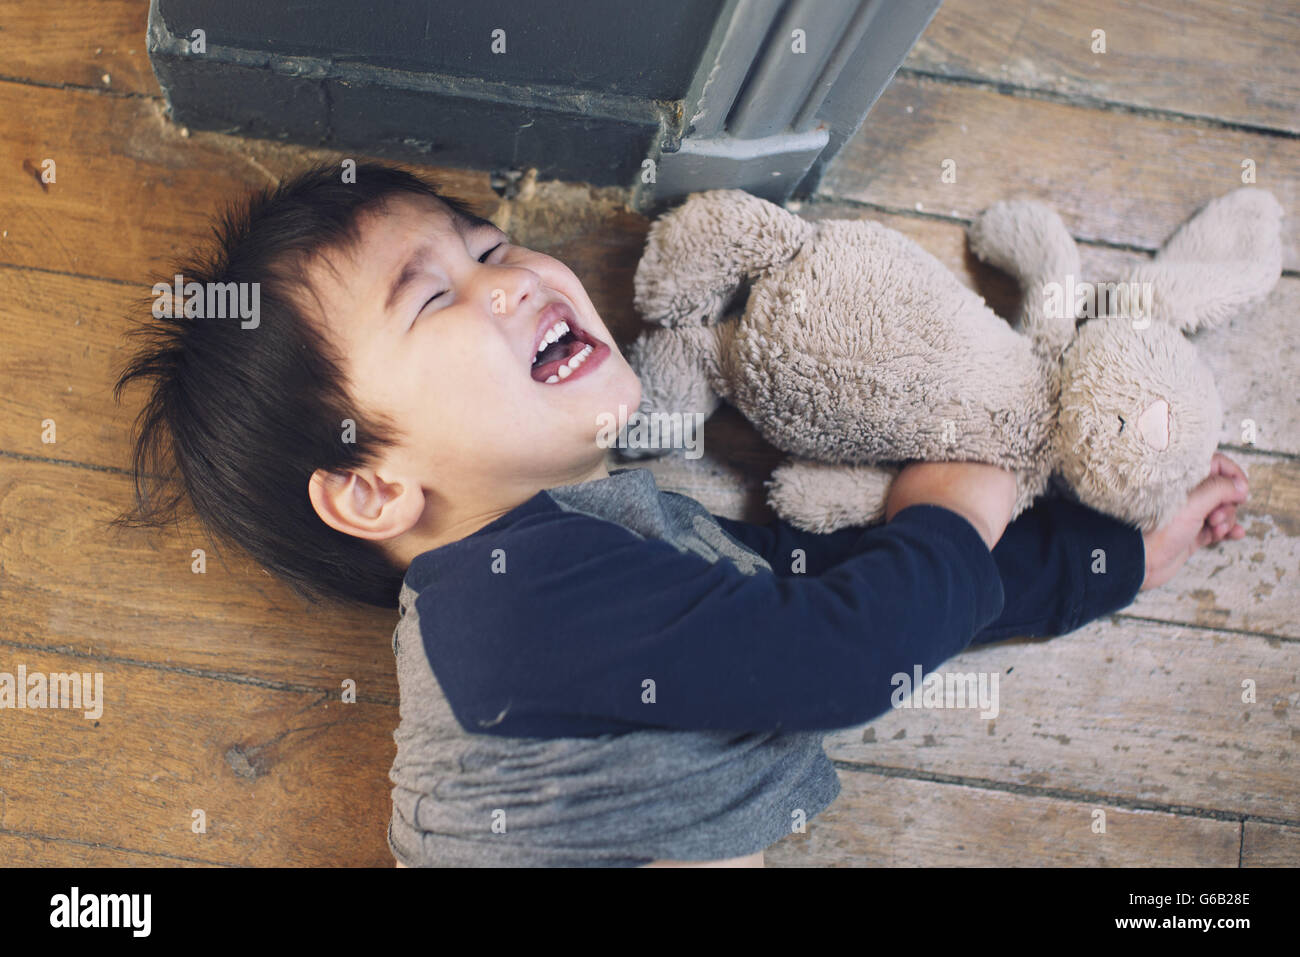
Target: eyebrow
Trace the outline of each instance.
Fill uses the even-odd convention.
[[[430,260],[433,250],[432,245],[424,244],[417,248],[402,266],[391,286],[384,307],[385,312],[389,312],[394,304],[407,287],[418,278],[424,267]],[[476,215],[457,212],[452,217],[456,231],[463,236],[467,233],[488,229],[504,232],[489,220]]]

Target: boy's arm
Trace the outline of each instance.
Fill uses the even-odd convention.
[[[1145,578],[1145,544],[1139,529],[1081,504],[1058,498],[1042,498],[1010,524],[992,552],[1004,588],[1005,606],[998,619],[980,631],[971,643],[980,644],[1012,637],[1046,637],[1066,634],[1132,603]]]
[[[859,552],[820,574],[780,578],[761,571],[747,576],[729,561],[710,562],[658,540],[646,540],[611,522],[572,515],[525,525],[501,539],[485,536],[467,540],[463,549],[442,549],[427,576],[439,586],[422,590],[416,602],[431,665],[460,724],[471,732],[528,737],[584,736],[649,728],[689,730],[823,730],[865,723],[889,709],[897,675],[932,669],[961,650],[1002,612],[1003,593],[997,567],[978,530],[965,517],[938,505],[916,505],[900,510],[888,524],[861,531]],[[492,575],[493,550],[503,553],[509,572]]]
[[[868,528],[854,526],[823,534],[801,530],[779,518],[765,524],[752,523],[714,514],[714,518],[727,533],[763,557],[781,578],[797,574],[820,574],[859,551],[859,543]],[[795,571],[795,550],[801,551],[804,561],[801,571]]]
[[[1141,586],[1145,572],[1144,542],[1140,530],[1085,506],[1059,498],[1042,498],[1010,523],[992,551],[1003,586],[1005,602],[1001,616],[973,638],[974,645],[1011,637],[1037,637],[1063,635],[1130,604]],[[802,551],[808,574],[818,574],[860,551],[863,528],[846,528],[826,535],[802,531],[779,519],[763,525],[714,516],[725,531],[764,557],[778,576],[793,575],[795,549]]]

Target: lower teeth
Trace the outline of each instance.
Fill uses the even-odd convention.
[[[557,373],[550,376],[544,381],[548,384],[552,384],[570,376],[593,351],[592,346],[588,344],[558,369]]]

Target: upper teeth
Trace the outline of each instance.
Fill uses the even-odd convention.
[[[561,337],[570,331],[569,327],[566,320],[561,319],[554,324],[545,334],[540,341],[535,354],[539,354]]]

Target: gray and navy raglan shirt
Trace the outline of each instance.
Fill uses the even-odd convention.
[[[763,526],[713,515],[690,497],[658,489],[651,471],[632,467],[598,480],[544,490],[470,536],[418,556],[406,572],[393,642],[401,695],[389,847],[408,866],[636,866],[656,859],[711,860],[743,856],[764,849],[825,809],[840,791],[837,776],[821,745],[825,731],[865,724],[889,710],[895,674],[932,669],[970,645],[1007,637],[1060,635],[1131,603],[1145,575],[1144,545],[1139,530],[1066,499],[1044,498],[1010,524],[991,553],[967,519],[938,505],[913,505],[885,524],[817,535],[778,521]],[[1094,572],[1097,548],[1106,552],[1106,571]]]

